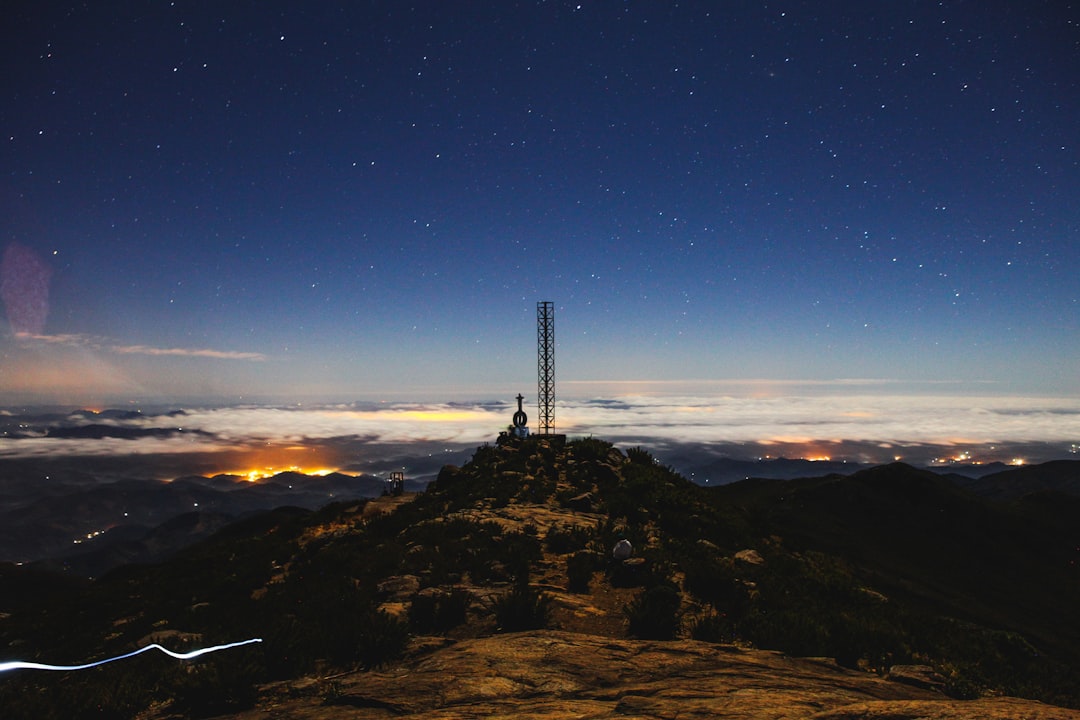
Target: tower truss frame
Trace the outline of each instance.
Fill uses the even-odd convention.
[[[553,302],[540,300],[537,304],[538,375],[538,404],[539,434],[552,434],[554,429],[554,309]]]

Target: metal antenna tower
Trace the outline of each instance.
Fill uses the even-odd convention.
[[[549,301],[537,302],[538,373],[538,409],[540,434],[552,434],[554,427],[553,407],[554,403],[554,310],[553,303]]]

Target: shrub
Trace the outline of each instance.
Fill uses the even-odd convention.
[[[690,634],[693,639],[701,641],[714,643],[729,642],[734,639],[733,626],[728,617],[715,613],[711,613],[696,620],[690,628]]]
[[[201,718],[232,713],[253,707],[257,698],[257,670],[252,663],[237,662],[235,658],[207,660],[187,667],[180,667],[181,678],[174,687],[175,695],[174,708],[181,711],[185,717]]]
[[[593,537],[594,532],[591,528],[580,525],[557,525],[550,528],[545,537],[545,544],[549,552],[556,554],[567,554],[584,548]]]
[[[673,573],[670,563],[658,552],[650,552],[648,556],[622,562],[613,560],[609,562],[607,572],[608,580],[612,586],[628,588],[636,587],[649,588],[664,584],[670,584]]]
[[[624,610],[628,621],[630,634],[636,637],[646,639],[671,639],[675,637],[679,628],[681,599],[678,590],[669,584],[662,584],[640,592]]]
[[[652,455],[646,450],[640,447],[635,447],[627,449],[626,453],[628,460],[632,463],[649,466],[655,465],[656,461]]]
[[[495,601],[494,607],[498,629],[503,632],[511,632],[545,628],[549,622],[551,598],[531,587],[525,582],[517,582],[512,590]]]
[[[591,437],[587,437],[574,441],[570,444],[575,459],[582,461],[602,461],[607,459],[609,454],[614,447],[612,443]]]
[[[455,588],[448,591],[439,591],[432,593],[419,594],[413,597],[408,615],[410,624],[414,631],[422,633],[444,632],[461,624],[466,620],[468,608],[471,602],[470,592],[460,588]]]
[[[794,656],[831,656],[829,631],[821,616],[803,608],[789,608],[783,607],[774,610],[758,609],[748,614],[741,626],[741,632],[757,646],[762,648],[777,649]]]
[[[409,630],[407,623],[382,611],[375,611],[367,614],[362,624],[359,636],[358,659],[361,666],[367,669],[379,667],[401,656],[408,642]]]
[[[499,547],[497,557],[508,569],[512,577],[520,581],[524,578],[527,580],[532,565],[542,558],[542,550],[540,541],[534,536],[521,532],[513,532],[506,534]]]
[[[711,558],[689,557],[681,564],[685,574],[684,587],[698,598],[710,604],[716,609],[734,618],[742,617],[750,608],[750,596],[745,585],[736,575],[734,561],[729,558]]]
[[[599,558],[595,553],[585,550],[581,550],[569,556],[567,560],[568,590],[583,593],[588,592],[593,573],[599,565]]]
[[[275,620],[265,640],[264,662],[268,679],[275,680],[285,679],[304,674],[313,670],[316,663],[318,651],[312,640],[312,630],[298,621],[296,617],[284,615]]]

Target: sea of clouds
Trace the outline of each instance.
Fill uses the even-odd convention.
[[[1055,398],[900,395],[767,396],[763,397],[627,394],[613,397],[560,399],[555,406],[555,430],[571,437],[595,436],[625,445],[639,445],[653,449],[666,462],[679,467],[679,455],[706,448],[717,454],[752,459],[765,456],[812,457],[823,455],[866,462],[886,462],[898,457],[921,463],[965,454],[973,461],[1009,461],[1019,458],[1029,462],[1075,457],[1080,437],[1080,400]],[[494,440],[509,424],[517,404],[509,402],[374,403],[142,409],[125,415],[18,411],[6,410],[0,418],[0,460],[79,458],[172,458],[163,472],[174,473],[186,469],[182,457],[198,458],[190,472],[223,472],[259,462],[310,469],[316,466],[360,472],[401,463],[403,457],[429,458],[432,466],[442,462],[441,454],[459,455],[469,449]],[[49,429],[92,424],[145,433],[136,437],[57,438]],[[527,407],[535,426],[536,409]]]

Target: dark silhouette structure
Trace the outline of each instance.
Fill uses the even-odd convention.
[[[538,386],[539,434],[546,435],[552,434],[554,429],[554,310],[553,303],[549,301],[537,302],[538,366]]]
[[[530,434],[527,426],[528,418],[522,407],[524,396],[520,394],[516,398],[518,402],[518,408],[513,417],[513,423],[512,432],[519,438],[525,438]]]
[[[399,496],[403,494],[404,490],[404,471],[392,471],[391,476],[384,487],[384,495],[395,496]]]

